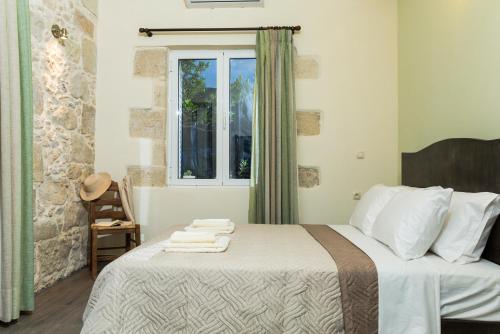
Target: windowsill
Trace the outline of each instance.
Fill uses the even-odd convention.
[[[211,189],[220,188],[225,189],[223,188],[236,189],[240,188],[243,189],[249,189],[251,185],[192,185],[172,184],[167,184],[167,188],[177,188],[181,189],[196,188],[202,188]]]

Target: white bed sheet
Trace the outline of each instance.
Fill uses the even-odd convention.
[[[432,255],[436,269],[440,272],[440,298],[441,316],[444,318],[483,321],[500,321],[500,266],[486,260],[482,260],[478,262],[463,265],[450,263],[435,255]]]
[[[405,261],[396,256],[391,250],[374,239],[366,236],[354,227],[347,225],[330,225],[330,227],[348,239],[369,256],[373,261],[377,269],[379,290],[379,318],[378,325],[380,334],[393,334],[397,333],[414,334],[440,334],[440,313],[439,274],[433,267],[428,258],[424,257],[409,261]]]
[[[433,254],[429,254],[419,259],[409,261],[405,261],[396,256],[389,248],[372,238],[366,236],[354,227],[347,225],[329,225],[335,230],[348,239],[372,258],[376,266],[379,277],[379,333],[440,333],[440,317],[444,318],[483,321],[500,321],[500,266],[485,260],[465,265],[452,264]]]

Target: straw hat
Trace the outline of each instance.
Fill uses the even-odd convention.
[[[84,181],[81,186],[80,193],[81,198],[85,201],[90,201],[94,200],[98,198],[103,194],[104,194],[111,184],[112,180],[110,174],[104,172],[100,173],[93,174],[87,177]]]

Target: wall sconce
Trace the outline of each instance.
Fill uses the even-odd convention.
[[[59,41],[61,45],[64,45],[64,42],[67,38],[68,40],[68,32],[66,28],[60,28],[59,25],[55,24],[52,27],[51,31],[53,36]]]

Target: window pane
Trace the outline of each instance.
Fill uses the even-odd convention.
[[[229,124],[229,175],[231,179],[250,179],[250,174],[252,135],[253,94],[254,87],[256,62],[254,58],[242,59],[235,58],[230,60],[230,101]]]
[[[216,134],[217,98],[217,59],[180,59],[179,64],[179,108],[180,112],[179,119],[179,173],[178,178],[191,179],[216,179],[216,174],[217,138]]]

